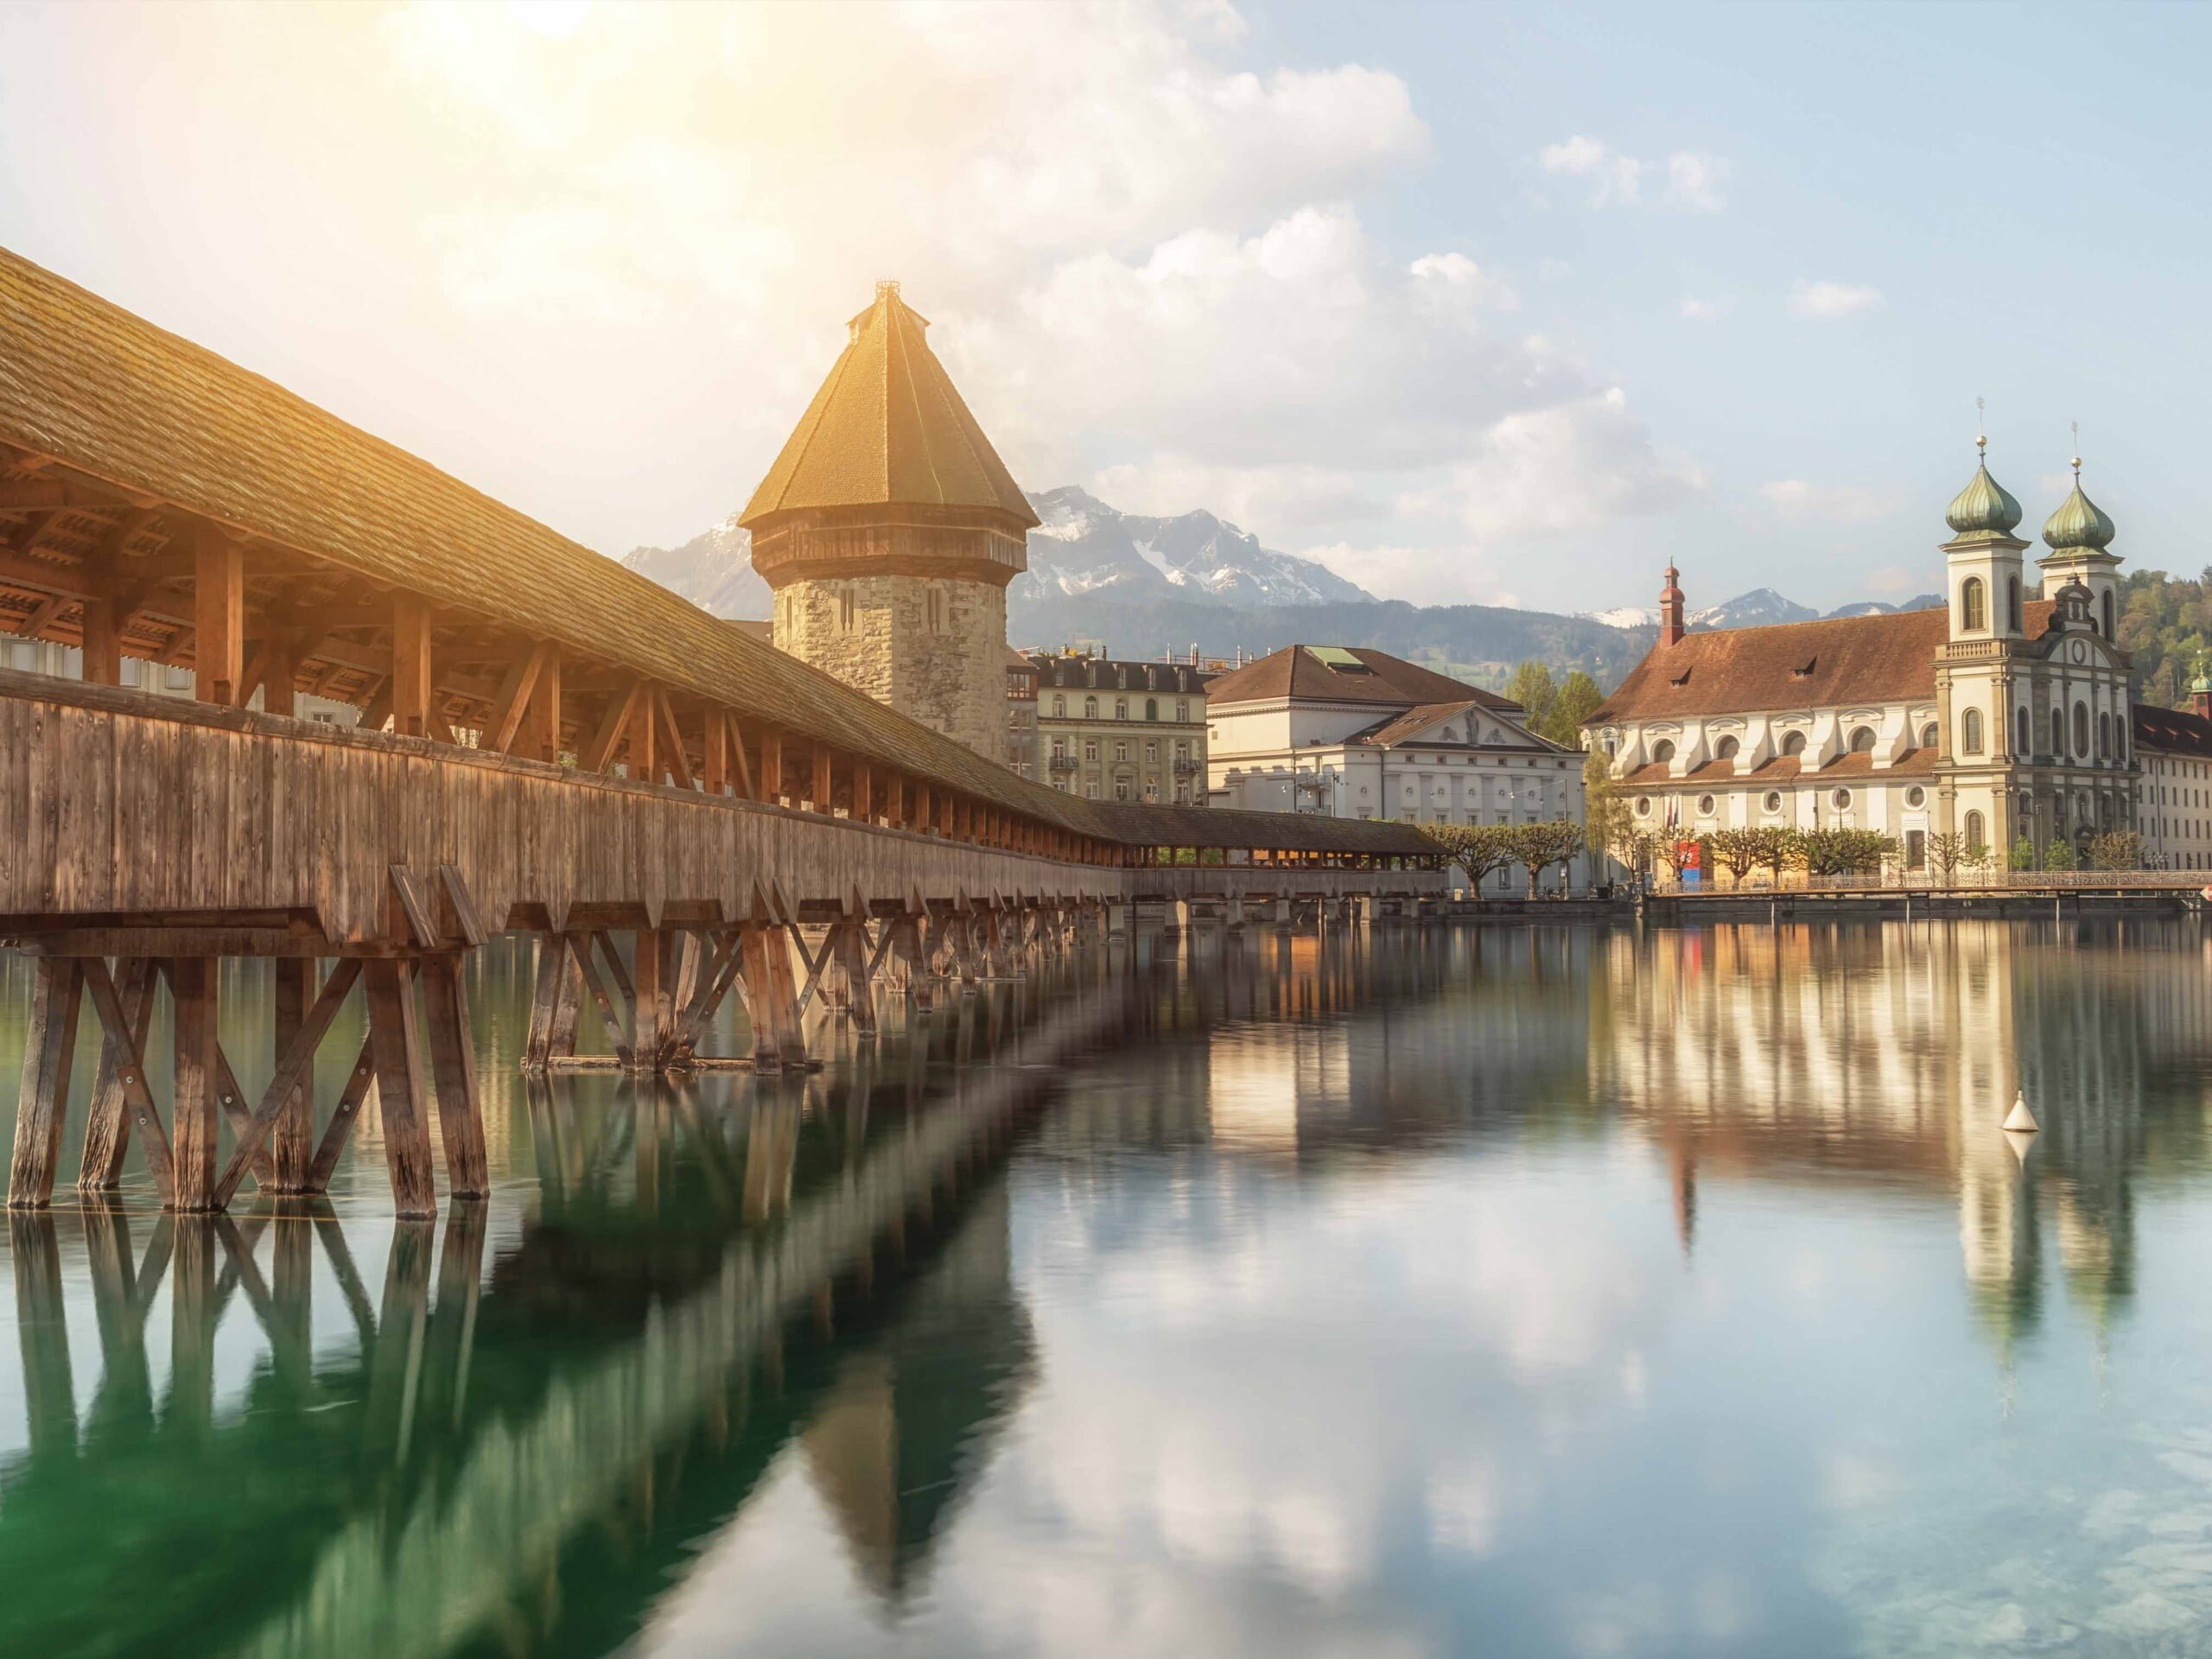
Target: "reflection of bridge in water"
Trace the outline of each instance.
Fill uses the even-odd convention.
[[[628,1636],[693,1537],[726,1521],[795,1436],[867,1583],[893,1597],[910,1582],[1030,1360],[1026,1324],[1010,1293],[1001,1160],[1062,1063],[1122,1028],[1129,982],[1082,976],[1040,1012],[1028,987],[1001,987],[881,1052],[865,1048],[833,1071],[747,1084],[750,1110],[706,1109],[690,1089],[640,1082],[595,1108],[578,1104],[568,1078],[533,1082],[527,1105],[543,1186],[540,1206],[486,1274],[487,1207],[457,1205],[444,1222],[397,1222],[379,1293],[365,1284],[346,1227],[318,1200],[271,1201],[245,1217],[131,1215],[107,1202],[10,1217],[29,1446],[0,1478],[0,1646],[11,1652],[168,1652],[188,1628],[199,1651],[326,1655],[442,1652],[525,1642],[536,1650],[601,1652]],[[217,1410],[215,1332],[236,1303],[249,1307],[261,1347],[239,1411]],[[98,1316],[98,1383],[64,1317],[64,1259],[81,1250]],[[901,1341],[901,1320],[944,1298],[976,1304],[961,1340]],[[340,1355],[314,1351],[313,1285],[334,1283],[354,1343]],[[168,1378],[157,1393],[148,1315],[168,1292]]]

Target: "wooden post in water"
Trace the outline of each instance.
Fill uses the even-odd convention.
[[[221,1085],[218,1046],[217,960],[204,957],[171,958],[167,969],[175,1003],[175,1054],[172,1123],[175,1192],[170,1207],[190,1214],[214,1209]]]
[[[44,1209],[50,1200],[68,1096],[82,988],[82,965],[73,957],[45,957],[38,959],[29,1022],[27,1029],[8,1198],[10,1208]]]
[[[306,1192],[311,1173],[315,1147],[313,1071],[311,1065],[287,1099],[269,1134],[274,1165],[271,1191],[291,1195]],[[311,959],[276,958],[272,964],[274,978],[274,1058],[280,1062],[300,1029],[315,999],[316,963]]]
[[[480,1198],[488,1195],[488,1169],[467,993],[457,954],[442,953],[426,958],[422,969],[432,1066],[451,1198],[458,1199]]]
[[[377,1080],[384,1138],[397,1215],[403,1219],[435,1217],[436,1205],[428,1123],[416,1084],[420,1042],[413,995],[415,974],[413,963],[377,957],[364,964],[363,977],[367,995],[371,1048]]]

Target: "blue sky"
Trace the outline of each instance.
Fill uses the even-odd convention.
[[[1074,481],[1132,511],[1208,507],[1392,596],[1575,609],[1649,603],[1669,557],[1697,603],[1767,584],[1819,605],[1932,587],[1943,505],[1970,470],[1976,395],[1987,396],[1993,467],[2038,522],[2063,494],[2069,420],[2130,564],[2193,572],[2203,487],[2204,72],[2212,20],[2192,10],[1224,5],[627,8],[560,2],[501,6],[9,8],[0,26],[0,242],[267,373],[603,550],[686,538],[742,504],[879,276],[897,276],[1017,475],[1033,489]]]

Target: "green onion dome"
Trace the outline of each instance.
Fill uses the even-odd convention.
[[[2085,496],[2079,483],[2079,459],[2075,461],[2075,481],[2072,492],[2046,521],[2042,533],[2044,541],[2055,550],[2078,549],[2101,550],[2107,547],[2117,533],[2113,520]]]
[[[1955,533],[1993,532],[2010,536],[2023,519],[2021,505],[1989,474],[1984,460],[1969,482],[1951,502],[1946,512],[1947,522]]]

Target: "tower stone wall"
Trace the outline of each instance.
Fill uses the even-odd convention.
[[[772,633],[776,646],[993,760],[1003,760],[1005,746],[1007,611],[1004,588],[992,582],[899,573],[791,580],[777,595]]]

